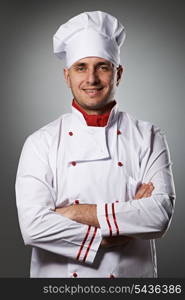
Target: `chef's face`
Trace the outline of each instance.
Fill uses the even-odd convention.
[[[123,69],[121,65],[117,68],[109,61],[105,59],[97,57],[86,57],[76,62],[68,69],[64,68],[64,73],[65,79],[69,88],[71,88],[74,98],[87,112],[92,113],[101,110],[106,104],[114,99],[115,92],[118,85],[120,81]]]

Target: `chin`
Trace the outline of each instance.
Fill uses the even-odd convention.
[[[90,109],[100,109],[105,106],[108,102],[105,100],[103,101],[89,101],[85,103],[84,101],[83,106]]]

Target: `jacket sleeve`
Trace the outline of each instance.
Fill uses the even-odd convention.
[[[165,134],[161,132],[159,128],[153,128],[150,137],[147,141],[145,149],[142,154],[140,162],[140,178],[143,183],[153,182],[155,188],[151,197],[144,198],[136,200],[134,198],[138,182],[133,180],[129,184],[130,193],[133,198],[128,201],[123,201],[116,203],[97,204],[97,214],[101,230],[103,236],[110,236],[123,235],[137,237],[147,239],[160,238],[167,230],[170,224],[173,213],[175,200],[175,190],[171,166],[172,166],[168,146],[166,141]]]
[[[51,252],[84,262],[93,263],[93,262],[102,239],[100,229],[90,226],[78,223],[60,215],[55,213],[56,193],[53,187],[53,174],[48,161],[48,154],[42,137],[34,134],[27,138],[23,147],[20,158],[17,173],[15,186],[17,207],[20,227],[25,244],[44,249]]]

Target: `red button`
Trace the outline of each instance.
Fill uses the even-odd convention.
[[[73,274],[73,277],[78,277],[78,275],[75,271]]]
[[[70,163],[74,166],[76,166],[76,162],[74,161],[73,161]]]
[[[73,132],[70,131],[69,134],[71,137],[73,134]]]
[[[75,204],[79,204],[79,200],[75,200]]]
[[[117,130],[117,135],[120,135],[121,133],[121,131],[119,130]]]
[[[118,162],[118,166],[121,166],[119,167],[123,166],[123,163],[122,162]]]
[[[114,278],[116,277],[112,274],[110,274],[110,278]]]

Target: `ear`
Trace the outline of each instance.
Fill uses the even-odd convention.
[[[64,76],[66,83],[69,88],[71,88],[70,80],[69,73],[69,69],[65,68],[64,69]]]
[[[123,72],[123,67],[124,66],[120,65],[119,66],[117,69],[117,81],[116,85],[118,86],[121,80]]]

